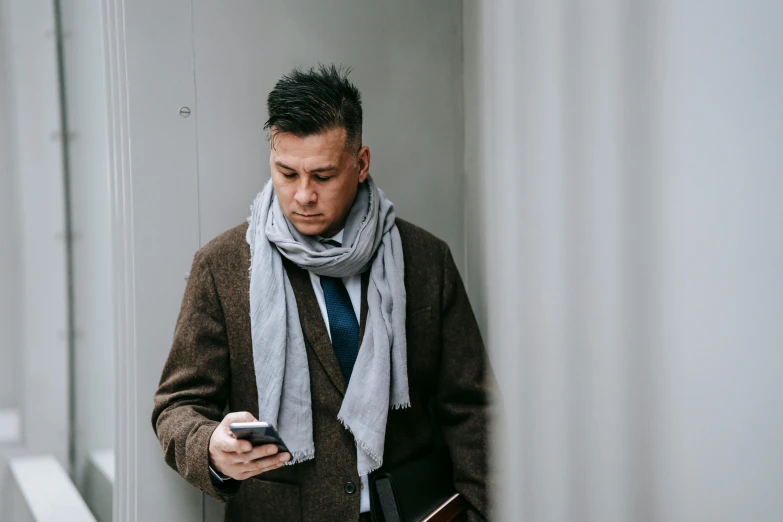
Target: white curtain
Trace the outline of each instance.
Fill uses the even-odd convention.
[[[783,4],[778,2],[528,1],[464,2],[467,202],[468,226],[468,287],[475,298],[498,379],[502,401],[495,460],[499,478],[497,520],[564,521],[770,521],[783,519],[783,319],[783,96]]]

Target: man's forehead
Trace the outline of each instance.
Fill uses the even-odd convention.
[[[331,164],[340,163],[345,155],[344,130],[339,129],[343,131],[343,136],[329,132],[301,137],[288,133],[278,133],[273,138],[270,157],[272,162],[295,168],[303,167],[309,170],[319,168]]]
[[[344,155],[344,151],[319,151],[297,150],[283,151],[272,149],[270,157],[272,162],[291,166],[298,165],[303,165],[309,168],[315,168],[321,164],[338,164],[342,162]]]
[[[338,127],[323,132],[301,136],[288,132],[277,131],[273,129],[271,137],[270,144],[272,151],[277,151],[283,154],[289,154],[295,151],[301,154],[306,151],[311,153],[321,153],[335,151],[339,153],[345,150],[346,139],[347,135],[344,128]]]

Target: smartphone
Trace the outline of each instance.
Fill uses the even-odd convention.
[[[276,444],[279,452],[290,452],[282,439],[276,431],[274,427],[265,422],[257,421],[255,422],[241,422],[229,424],[229,428],[236,437],[238,439],[250,441],[253,446],[258,446],[268,444]]]

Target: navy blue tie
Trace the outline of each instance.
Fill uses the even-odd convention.
[[[332,343],[339,365],[344,376],[346,385],[349,383],[352,371],[358,354],[359,344],[359,326],[350,297],[341,279],[332,277],[320,276],[320,281],[323,288]],[[323,242],[336,246],[342,246],[335,241],[329,240]]]

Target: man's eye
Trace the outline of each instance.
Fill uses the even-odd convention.
[[[286,178],[291,179],[295,177],[296,175],[296,173],[294,172],[292,173],[283,173],[283,176]]]
[[[321,182],[327,181],[328,180],[332,178],[332,176],[325,176],[327,177],[319,176],[315,176],[315,179]]]

